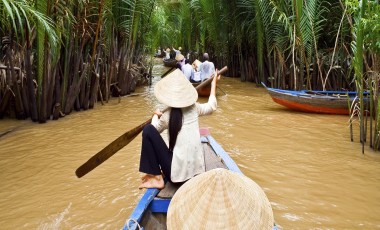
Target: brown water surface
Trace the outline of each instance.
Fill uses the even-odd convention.
[[[293,112],[274,103],[264,90],[251,83],[242,83],[238,79],[222,78],[219,83],[218,98],[218,109],[213,115],[201,118],[201,126],[209,127],[214,138],[218,141],[237,163],[243,172],[263,188],[272,204],[276,222],[281,229],[380,229],[380,153],[375,153],[366,146],[364,156],[358,141],[357,121],[354,130],[354,142],[350,141],[348,116],[322,115]],[[103,106],[99,104],[92,110],[73,113],[57,121],[49,121],[45,124],[37,124],[30,121],[0,120],[0,133],[9,130],[14,130],[0,138],[0,229],[121,229],[144,191],[138,189],[140,176],[138,172],[139,152],[141,145],[141,135],[101,165],[82,178],[76,178],[75,173],[76,168],[120,135],[147,120],[157,104],[152,93],[152,87],[138,88],[134,96],[122,97],[120,104],[116,98]],[[156,66],[154,75],[159,76],[167,70],[163,67]],[[153,84],[158,81],[160,77],[154,77]]]

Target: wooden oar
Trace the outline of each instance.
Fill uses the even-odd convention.
[[[165,77],[166,75],[172,71],[175,67],[171,67],[170,69],[163,74],[162,73],[161,78]]]
[[[214,75],[211,76],[211,77],[202,82],[197,86],[195,87],[197,90],[202,88],[210,84],[212,81],[214,77]],[[228,69],[226,65],[225,67],[224,67],[220,70],[218,72],[219,75],[224,74]]]
[[[131,142],[143,129],[145,125],[151,123],[152,117],[146,121],[133,129],[128,131],[119,137],[109,144],[99,152],[93,156],[86,162],[79,167],[75,172],[76,175],[79,179],[85,175],[101,164],[117,152],[122,148]],[[207,80],[208,81],[214,77],[214,75],[196,87],[196,89],[201,86],[202,88]],[[222,74],[227,71],[227,67],[224,67],[217,73]]]

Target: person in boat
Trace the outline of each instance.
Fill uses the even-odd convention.
[[[175,57],[175,58],[177,62],[176,65],[177,68],[181,70],[183,65],[185,65],[185,59],[183,55],[181,54],[180,54]]]
[[[209,57],[208,53],[204,53],[203,56],[203,60],[204,60],[202,64],[200,65],[199,69],[201,76],[201,81],[203,81],[207,79],[215,72],[215,68],[214,63],[209,61]]]
[[[179,47],[178,50],[173,47],[172,48],[172,49],[175,53],[175,58],[176,60],[178,56],[182,54],[181,53],[182,47]]]
[[[156,57],[161,57],[162,54],[161,49],[160,47],[159,47],[156,54]]]
[[[168,48],[164,51],[165,53],[165,58],[163,59],[167,60],[170,59],[170,51],[172,51]]]
[[[186,64],[182,65],[181,69],[183,73],[186,78],[186,79],[190,81],[191,78],[194,72],[193,66],[189,64],[189,59],[185,59],[185,63]]]
[[[193,70],[190,80],[191,83],[200,83],[201,81],[201,71],[200,73],[199,68],[201,64],[201,63],[197,58],[192,64]]]
[[[217,80],[221,78],[217,70],[211,85],[211,92],[207,103],[197,103],[198,95],[196,90],[183,74],[180,70],[176,69],[157,83],[154,88],[154,94],[158,101],[168,107],[162,111],[158,109],[154,112],[151,124],[146,125],[143,129],[142,136],[142,142],[139,171],[146,174],[142,178],[141,184],[138,188],[156,188],[160,189],[164,188],[164,177],[169,181],[176,183],[182,183],[199,174],[205,172],[205,168],[204,155],[200,135],[198,117],[211,114],[217,107],[217,102],[215,94]],[[168,129],[168,146],[165,142],[160,133]]]

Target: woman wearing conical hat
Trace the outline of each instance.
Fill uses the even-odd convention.
[[[156,188],[160,189],[164,188],[164,182],[163,177],[174,183],[183,182],[205,171],[204,155],[200,138],[198,117],[210,114],[217,109],[217,101],[215,95],[217,79],[221,78],[217,70],[211,85],[211,92],[207,103],[197,103],[198,95],[196,90],[178,68],[171,73],[156,84],[154,89],[154,93],[159,102],[169,107],[162,112],[158,110],[154,113],[151,124],[144,127],[142,135],[142,144],[139,171],[146,174],[142,177],[142,183],[138,188]],[[167,129],[168,131],[168,147],[160,133]]]

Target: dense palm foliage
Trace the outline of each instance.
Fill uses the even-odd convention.
[[[2,40],[0,55],[0,114],[23,118],[30,117],[35,121],[44,122],[51,117],[56,118],[75,110],[92,108],[97,100],[106,101],[112,96],[118,96],[130,93],[142,77],[151,67],[152,56],[159,46],[163,49],[182,46],[183,52],[190,53],[191,61],[202,58],[201,53],[208,52],[217,67],[230,66],[228,75],[259,84],[264,82],[278,88],[326,90],[356,90],[360,93],[371,90],[371,106],[364,109],[362,95],[352,109],[353,119],[358,115],[361,125],[361,141],[365,143],[364,117],[369,113],[375,120],[375,129],[371,133],[371,144],[379,148],[380,121],[378,96],[380,63],[380,33],[379,2],[375,0],[358,1],[354,0],[232,0],[68,0],[62,1],[40,0],[0,0],[0,36]]]
[[[127,94],[134,90],[136,85],[146,70],[145,56],[147,44],[144,34],[150,30],[151,24],[150,19],[156,2],[152,0],[102,0],[98,1],[80,0],[53,1],[48,0],[0,0],[0,35],[2,39],[1,60],[0,115],[14,116],[20,119],[30,117],[35,121],[44,122],[52,116],[55,119],[69,113],[74,109],[78,110],[92,108],[97,100],[107,101],[111,94],[118,96]]]

